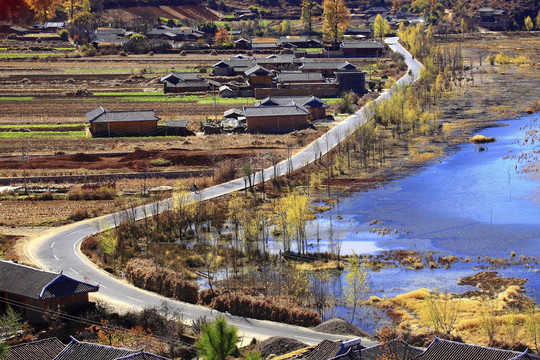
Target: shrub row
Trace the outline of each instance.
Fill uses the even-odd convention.
[[[68,193],[68,200],[73,200],[77,201],[82,200],[113,200],[115,196],[115,189],[104,186],[94,190],[92,189],[79,190],[75,190]]]
[[[239,293],[220,292],[203,290],[200,295],[201,303],[221,312],[227,311],[234,315],[248,317],[256,319],[273,321],[308,327],[312,327],[321,323],[320,316],[312,310],[296,307],[288,302],[283,301],[270,297],[261,298],[261,297]]]
[[[195,304],[198,300],[198,286],[186,280],[178,273],[169,269],[162,268],[152,261],[144,259],[132,259],[127,264],[125,272],[126,279],[131,282],[136,286],[146,290],[152,291],[167,297],[173,298],[182,301]]]

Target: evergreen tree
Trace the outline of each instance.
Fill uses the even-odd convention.
[[[228,325],[227,321],[224,316],[218,316],[213,323],[203,325],[201,332],[201,337],[195,344],[199,351],[199,356],[207,360],[225,360],[235,352],[236,348],[236,342],[238,341],[237,328],[233,326]]]

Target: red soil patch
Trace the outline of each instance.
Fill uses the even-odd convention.
[[[100,156],[93,154],[78,153],[73,155],[50,155],[30,156],[26,162],[27,169],[78,169],[82,168],[96,170],[124,169],[128,168],[134,171],[147,170],[159,170],[151,165],[151,161],[157,159],[165,159],[170,161],[173,166],[190,167],[209,167],[217,162],[225,160],[249,159],[270,152],[285,155],[287,149],[273,148],[232,148],[216,150],[182,150],[178,149],[145,151],[139,149],[125,156],[109,154],[104,161],[104,155]],[[23,169],[24,165],[19,155],[11,157],[0,158],[0,169]]]

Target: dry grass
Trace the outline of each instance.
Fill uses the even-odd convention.
[[[487,137],[483,135],[474,135],[469,141],[475,144],[483,144],[488,143],[495,142],[495,138],[493,137]]]

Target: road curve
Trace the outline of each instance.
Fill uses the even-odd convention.
[[[204,316],[210,319],[221,313],[205,307],[180,302],[137,288],[125,281],[114,277],[100,269],[81,253],[80,246],[84,238],[118,224],[123,214],[117,213],[87,220],[58,228],[28,243],[24,251],[31,261],[42,268],[58,271],[77,279],[100,284],[100,289],[96,296],[116,306],[139,309],[146,307],[160,306],[164,301],[173,308],[181,312],[184,320],[189,320]],[[331,129],[322,137],[308,145],[305,149],[295,155],[289,160],[283,161],[276,166],[279,177],[287,173],[287,168],[298,169],[312,162],[332,149],[350,133],[366,122],[366,109],[363,108]],[[293,338],[308,344],[315,344],[325,339],[338,340],[346,337],[320,333],[301,327],[272,322],[239,317],[226,314],[229,322],[239,328],[239,335],[246,337],[266,338],[272,336],[283,336]],[[398,80],[397,84],[407,84],[417,80],[422,65],[412,57],[398,42],[398,38],[390,38],[385,41],[392,50],[402,53],[411,72]],[[193,196],[193,200],[198,201],[214,198],[245,188],[244,178],[235,180],[206,189]],[[172,200],[168,199],[156,203],[138,207],[134,210],[135,218],[141,219],[172,207]],[[274,168],[264,169],[264,179],[268,180],[273,176]],[[376,101],[380,101],[389,97],[392,91],[386,91]],[[375,345],[373,341],[363,340],[363,346]],[[262,171],[256,174],[256,183],[262,180]]]

